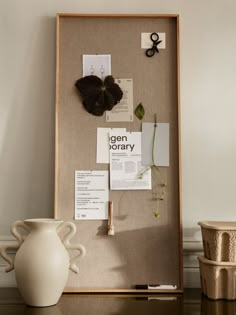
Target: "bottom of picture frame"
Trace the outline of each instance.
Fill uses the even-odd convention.
[[[90,294],[121,294],[128,295],[132,294],[136,295],[143,294],[147,295],[158,294],[169,294],[174,295],[179,294],[183,294],[183,290],[182,289],[168,290],[159,290],[150,289],[152,290],[143,289],[139,290],[141,289],[83,289],[69,288],[65,288],[63,292],[63,293],[67,294],[68,293]]]

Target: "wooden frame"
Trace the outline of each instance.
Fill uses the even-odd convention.
[[[173,280],[177,286],[177,290],[152,290],[151,293],[183,293],[182,228],[181,197],[180,114],[179,61],[179,16],[174,14],[168,15],[120,15],[67,14],[61,13],[57,15],[56,56],[56,107],[55,172],[55,200],[54,217],[66,220],[73,220],[73,200],[74,169],[105,169],[94,162],[94,151],[92,154],[81,138],[84,138],[83,131],[87,133],[86,138],[92,141],[90,146],[94,147],[94,134],[98,126],[116,127],[118,123],[108,124],[101,119],[91,115],[84,111],[78,99],[76,92],[73,88],[73,82],[81,76],[81,53],[111,53],[118,65],[114,64],[115,75],[123,75],[119,71],[122,57],[125,51],[127,61],[123,73],[135,57],[139,64],[140,54],[134,55],[136,51],[129,47],[129,42],[121,40],[124,33],[123,23],[127,28],[127,33],[137,31],[140,37],[140,31],[149,32],[163,30],[172,38],[168,43],[173,49],[166,50],[166,59],[160,55],[149,58],[155,63],[153,67],[148,66],[147,60],[141,59],[146,68],[140,64],[140,72],[144,76],[143,91],[145,98],[152,104],[150,96],[153,92],[154,97],[157,89],[161,90],[159,102],[164,104],[158,115],[162,120],[169,119],[172,126],[170,145],[170,151],[173,155],[171,167],[163,171],[169,180],[168,200],[161,207],[161,219],[154,219],[151,212],[137,213],[136,208],[146,206],[148,197],[145,192],[132,193],[125,196],[121,193],[114,197],[116,199],[115,208],[119,203],[119,212],[115,218],[115,223],[121,229],[113,239],[107,239],[105,222],[96,222],[74,221],[78,226],[78,234],[77,238],[88,250],[88,255],[80,264],[81,273],[78,277],[70,274],[65,292],[85,292],[150,293],[150,290],[136,290],[133,285],[136,271],[138,275],[136,284],[158,282],[165,283],[165,277],[168,284]],[[115,41],[103,41],[104,52],[95,44],[93,48],[89,43],[89,39],[97,29],[103,30],[110,39],[114,36],[113,28],[121,28]],[[148,266],[144,265],[145,259],[141,258],[140,263],[144,268],[139,269],[139,259],[137,260],[138,251],[155,256],[156,264],[150,263],[150,273]],[[164,78],[164,86],[156,88],[151,91],[151,83],[158,82],[158,74]],[[135,119],[133,124],[118,124],[119,127],[127,126],[131,130],[137,130],[141,123]],[[147,119],[151,120],[157,105],[150,105],[149,112]],[[133,73],[139,84],[138,72],[132,67],[125,75]],[[153,250],[156,241],[160,255],[156,254]],[[134,229],[133,218],[137,218],[137,230]],[[86,282],[86,274],[93,274],[92,278]],[[127,47],[119,47],[119,42],[127,43]],[[114,267],[117,255],[120,267]],[[150,76],[144,70],[148,68],[152,81],[146,80]],[[126,226],[124,221],[128,221],[133,227]],[[158,273],[155,279],[150,278],[154,273]],[[111,257],[104,255],[107,251],[111,253]],[[123,203],[131,207],[125,210]],[[116,284],[110,286],[109,279]],[[148,274],[147,282],[142,279]],[[133,263],[134,268],[129,267],[129,263]],[[147,244],[146,249],[143,243],[144,239]],[[163,263],[158,260],[162,255]],[[105,267],[107,260],[112,260]],[[172,265],[174,270],[168,270]],[[78,71],[77,78],[74,71]],[[105,256],[103,262],[101,254]],[[147,256],[149,264],[151,258]],[[98,274],[93,270],[98,269]],[[144,227],[140,226],[144,221]],[[154,70],[156,65],[158,71]],[[140,272],[145,274],[139,276]],[[126,211],[124,215],[120,213]]]

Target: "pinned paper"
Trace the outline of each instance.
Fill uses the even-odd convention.
[[[108,204],[109,200],[108,183],[108,171],[91,171],[75,171],[75,220],[79,219],[82,220],[101,220],[108,219]]]
[[[97,128],[97,153],[96,158],[97,156],[96,162],[99,163],[109,163],[110,159],[109,152],[109,134],[112,130],[114,132],[112,133],[119,132],[124,132],[127,130],[124,128]]]
[[[93,75],[97,76],[103,80],[107,75],[111,75],[111,55],[83,55],[83,77],[86,76]]]
[[[112,134],[114,133],[110,132],[110,190],[142,190],[151,189],[151,169],[141,166],[141,132],[127,132]]]
[[[114,106],[111,111],[106,111],[106,121],[109,122],[126,122],[133,121],[133,80],[131,79],[115,79],[115,83],[117,83],[120,87],[123,93],[123,96],[119,103]]]
[[[142,165],[150,166],[154,164],[158,166],[169,166],[169,123],[156,123],[156,127],[154,147],[153,148],[153,143],[154,129],[155,123],[142,123]],[[154,162],[153,160],[154,157]]]
[[[152,47],[153,43],[150,37],[152,33],[141,33],[141,48],[144,49],[148,49]],[[158,49],[165,49],[166,47],[166,33],[155,32],[159,35],[159,40],[161,40],[161,42],[158,46]]]

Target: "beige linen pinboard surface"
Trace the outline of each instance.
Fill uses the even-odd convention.
[[[182,245],[180,183],[179,125],[178,44],[178,16],[165,16],[153,15],[149,16],[83,15],[57,14],[57,79],[56,102],[56,141],[55,198],[55,217],[70,221],[74,220],[75,196],[75,170],[108,170],[108,164],[96,164],[96,143],[98,127],[125,128],[129,131],[141,131],[141,121],[134,116],[133,122],[106,122],[105,115],[99,117],[91,115],[84,109],[75,86],[75,81],[82,77],[82,54],[110,54],[112,62],[112,75],[116,78],[133,78],[134,109],[141,101],[145,108],[144,122],[153,122],[156,113],[159,122],[170,123],[170,166],[160,168],[167,183],[167,194],[165,200],[158,203],[158,208],[161,214],[157,220],[152,213],[156,210],[157,202],[153,199],[153,191],[110,191],[109,195],[114,205],[114,216],[115,236],[107,236],[107,221],[95,220],[75,221],[78,231],[74,241],[78,241],[85,246],[87,253],[85,257],[80,263],[80,271],[78,275],[70,273],[66,291],[107,290],[133,290],[136,284],[177,284],[177,290],[182,290]],[[166,36],[166,49],[161,50],[151,58],[145,57],[145,50],[141,48],[141,32],[164,32]],[[157,176],[153,181],[159,180]]]

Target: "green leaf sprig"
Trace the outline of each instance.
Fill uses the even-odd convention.
[[[135,113],[136,117],[140,120],[142,120],[145,114],[145,110],[141,102],[140,102],[137,107],[136,106]]]
[[[158,172],[160,177],[161,177],[161,191],[158,193],[157,191],[157,197],[155,198],[157,201],[161,201],[164,200],[166,193],[167,182],[165,180],[159,168],[155,163],[155,144],[157,125],[157,116],[155,113],[155,119],[153,136],[152,143],[152,164],[143,170],[138,176],[138,178],[142,179],[144,174],[150,169],[154,169]],[[157,210],[153,212],[153,213],[156,218],[160,218],[160,214],[159,210]]]

